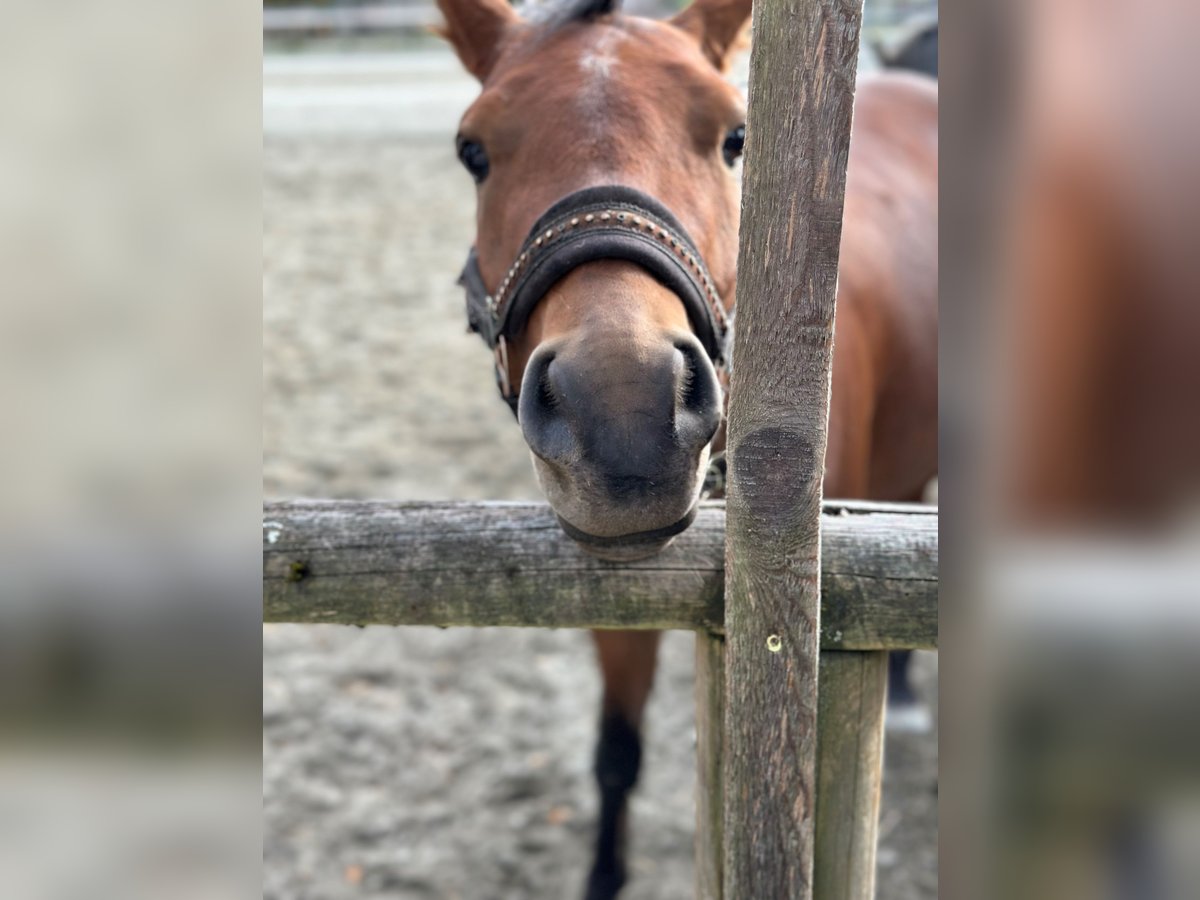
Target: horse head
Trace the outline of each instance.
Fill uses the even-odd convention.
[[[721,73],[750,13],[751,0],[699,0],[669,21],[653,21],[616,12],[613,0],[585,0],[524,18],[503,0],[439,0],[449,39],[466,68],[481,82],[481,93],[462,118],[457,138],[458,156],[477,184],[477,236],[465,276],[473,325],[497,351],[498,382],[517,414],[540,484],[567,533],[587,549],[607,558],[635,558],[654,554],[691,521],[723,412],[723,368],[735,287],[739,189],[736,167],[744,139],[745,101]]]

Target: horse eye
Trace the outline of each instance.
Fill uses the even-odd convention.
[[[477,183],[481,183],[487,176],[489,171],[489,162],[486,152],[480,143],[459,137],[457,141],[457,151],[459,159]]]
[[[732,167],[736,161],[743,153],[745,137],[745,125],[739,125],[727,134],[722,147],[722,151],[725,162]]]

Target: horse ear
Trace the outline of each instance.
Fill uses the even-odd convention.
[[[465,68],[481,81],[485,79],[496,61],[500,44],[507,29],[521,20],[507,0],[437,0],[437,4],[445,19],[445,25],[438,29],[439,33],[451,43]]]
[[[753,0],[697,0],[674,17],[670,23],[695,36],[700,43],[703,51],[718,69],[725,70],[730,51],[735,48],[750,17]]]

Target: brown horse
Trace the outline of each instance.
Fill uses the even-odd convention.
[[[712,452],[721,451],[728,314],[734,309],[740,190],[735,167],[745,132],[745,101],[721,74],[750,14],[751,0],[700,0],[668,22],[653,21],[614,13],[612,0],[584,0],[533,21],[521,18],[504,0],[440,0],[448,37],[467,69],[482,82],[482,93],[461,118],[458,155],[478,184],[477,238],[464,275],[472,324],[496,350],[500,390],[518,414],[540,484],[568,534],[588,550],[611,559],[653,555],[690,522]],[[860,85],[845,205],[826,491],[831,496],[915,500],[936,470],[937,98],[932,80],[890,74]],[[658,633],[597,631],[595,638],[604,685],[596,771],[601,797],[601,820],[588,897],[614,897],[625,878],[622,849],[627,796],[638,777],[641,717],[653,681]]]

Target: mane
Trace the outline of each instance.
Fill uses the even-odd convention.
[[[621,4],[621,0],[550,0],[550,2],[539,2],[533,0],[527,2],[521,11],[524,18],[552,29],[556,29],[575,22],[589,22],[599,17],[617,12]]]

